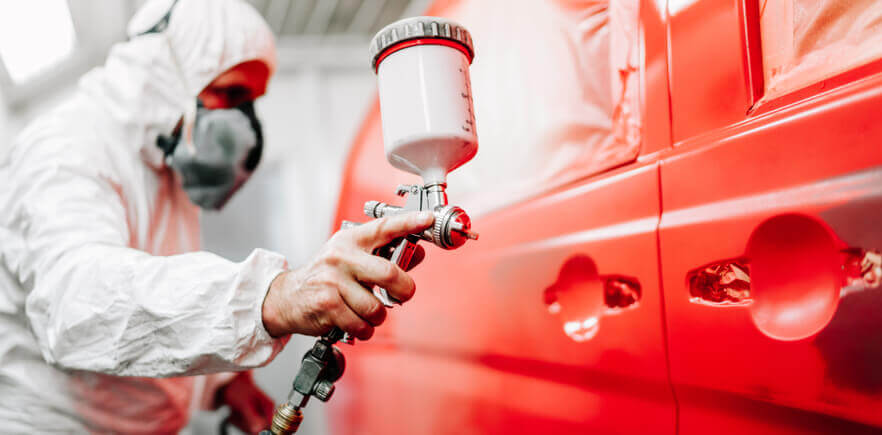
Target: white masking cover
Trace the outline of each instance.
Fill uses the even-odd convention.
[[[457,20],[472,33],[476,55],[471,74],[479,148],[476,158],[449,175],[450,196],[473,213],[481,213],[621,165],[635,159],[639,152],[640,132],[638,33],[638,0],[607,1],[589,0],[483,0],[478,2],[455,2],[439,14]]]

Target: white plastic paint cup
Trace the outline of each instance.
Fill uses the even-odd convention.
[[[421,176],[426,185],[446,183],[446,174],[473,158],[478,148],[469,74],[469,66],[474,54],[470,36],[464,28],[450,20],[434,17],[414,17],[391,24],[379,32],[372,42],[373,65],[377,74],[385,152],[388,160],[395,167]]]

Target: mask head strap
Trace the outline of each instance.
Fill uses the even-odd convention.
[[[260,122],[256,115],[253,103],[253,101],[246,101],[235,108],[244,113],[249,120],[256,137],[256,143],[247,156],[244,165],[245,169],[250,172],[255,170],[261,158],[262,152],[263,137],[262,136],[262,127]]]
[[[176,147],[180,140],[181,136],[182,127],[180,122],[173,131],[171,135],[167,135],[161,134],[157,136],[156,142],[157,146],[161,149],[165,157],[170,156],[174,151]]]

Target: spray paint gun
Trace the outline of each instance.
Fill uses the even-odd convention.
[[[469,31],[452,21],[436,17],[415,17],[398,21],[382,29],[370,42],[372,65],[377,75],[386,157],[394,167],[422,176],[423,184],[398,186],[397,195],[407,198],[403,207],[369,200],[365,205],[364,212],[370,219],[414,211],[433,211],[435,219],[434,225],[420,234],[411,234],[373,252],[407,270],[419,241],[424,240],[444,249],[457,249],[470,239],[477,240],[478,235],[471,231],[470,217],[459,207],[448,204],[446,192],[446,175],[474,157],[477,151],[477,141],[469,75],[469,66],[474,56],[474,49]],[[345,366],[344,354],[334,345],[339,341],[352,344],[353,340],[338,327],[316,341],[304,356],[287,401],[276,409],[271,429],[260,434],[270,435],[293,434],[302,422],[302,411],[311,397],[327,402],[334,392],[334,384],[343,374]],[[388,295],[384,289],[375,287],[373,291],[380,301],[390,307],[399,302]],[[343,229],[359,224],[344,221]]]

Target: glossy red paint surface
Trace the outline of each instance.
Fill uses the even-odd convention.
[[[337,434],[700,433],[818,433],[871,432],[882,428],[882,314],[882,296],[874,254],[882,249],[882,127],[882,65],[868,65],[771,101],[763,101],[753,12],[739,0],[640,1],[640,99],[643,124],[640,156],[634,161],[472,218],[481,239],[453,252],[427,247],[427,259],[413,274],[419,288],[415,299],[391,312],[373,340],[346,348],[347,371],[330,406],[332,430]],[[373,104],[348,160],[335,226],[343,219],[361,220],[365,200],[396,202],[395,185],[420,181],[391,167],[383,155],[378,107]],[[433,11],[441,13],[453,2],[439,2]],[[564,1],[574,9],[591,2]]]
[[[839,78],[840,87],[812,92],[750,111],[746,75],[751,69],[750,45],[736,46],[744,23],[739,21],[740,2],[697,2],[671,17],[671,103],[676,145],[662,155],[661,177],[663,210],[660,233],[661,259],[672,379],[680,407],[680,432],[704,434],[711,425],[727,433],[786,432],[842,433],[874,430],[861,424],[882,427],[882,386],[878,372],[881,317],[871,311],[882,303],[882,289],[864,286],[855,292],[844,291],[842,250],[849,247],[879,250],[882,236],[879,188],[882,177],[882,129],[875,109],[882,103],[882,77],[874,72],[856,71],[851,77]],[[742,307],[697,303],[688,299],[687,272],[699,266],[738,257],[749,264],[751,303]],[[713,64],[712,74],[696,76],[698,63]],[[694,42],[711,40],[722,41],[719,47]]]

